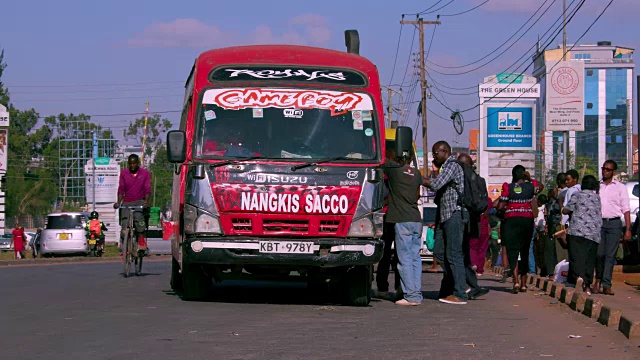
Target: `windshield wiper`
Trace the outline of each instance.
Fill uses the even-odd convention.
[[[213,164],[210,165],[211,168],[213,168],[226,165],[239,163],[240,162],[248,161],[258,159],[265,158],[262,156],[252,156],[250,157],[240,158],[236,159],[232,159]]]
[[[345,156],[340,156],[336,157],[328,158],[312,162],[309,162],[302,164],[295,165],[291,167],[291,171],[294,172],[297,170],[311,166],[317,165],[328,162],[340,160],[346,160],[351,159]]]

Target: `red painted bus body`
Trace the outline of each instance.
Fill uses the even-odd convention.
[[[384,120],[378,72],[373,63],[363,57],[350,53],[312,47],[280,45],[223,48],[204,52],[197,58],[187,81],[180,130],[172,132],[168,138],[169,153],[184,145],[184,157],[177,161],[173,189],[171,242],[173,253],[172,286],[188,299],[202,299],[211,291],[211,277],[218,281],[250,275],[260,276],[297,274],[311,285],[336,284],[347,304],[366,305],[370,299],[371,268],[382,256],[383,188],[381,167],[385,152]]]

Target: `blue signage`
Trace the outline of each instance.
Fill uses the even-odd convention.
[[[533,108],[529,107],[487,107],[487,116],[486,121],[487,127],[486,150],[535,150],[533,114]]]

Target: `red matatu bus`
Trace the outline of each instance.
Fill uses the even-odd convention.
[[[307,281],[310,288],[341,295],[342,303],[359,306],[367,305],[370,301],[372,267],[382,256],[383,191],[382,171],[385,149],[385,130],[378,72],[373,63],[357,54],[359,45],[357,32],[349,29],[346,33],[347,52],[301,46],[279,45],[233,47],[207,51],[198,56],[187,81],[180,129],[167,134],[167,153],[169,161],[176,164],[173,188],[172,215],[170,228],[173,253],[171,287],[188,300],[206,299],[213,289],[212,278],[216,281],[255,275],[261,278],[295,275]],[[402,128],[397,137],[397,151],[408,152],[412,137],[410,128]]]

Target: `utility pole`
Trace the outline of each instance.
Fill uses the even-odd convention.
[[[393,113],[394,111],[392,98],[394,93],[398,94],[400,96],[402,105],[404,102],[403,92],[395,90],[391,87],[389,87],[382,85],[381,87],[387,89],[387,119],[386,126],[390,128],[395,128],[393,121]],[[400,112],[401,116],[404,116],[404,109],[401,107]]]
[[[92,131],[93,147],[93,154],[92,158],[93,162],[92,177],[92,202],[93,208],[92,212],[96,210],[96,159],[98,156],[98,148],[97,135],[96,130]]]
[[[141,151],[142,150],[141,162],[141,166],[145,166],[144,165],[145,147],[146,143],[147,127],[148,123],[149,103],[147,100],[146,104],[145,117],[143,135]]]
[[[569,136],[568,131],[563,131],[563,160],[562,165],[563,163],[562,171],[565,172],[568,170],[568,156],[569,148],[568,144],[569,140]],[[566,0],[563,0],[563,61],[566,61],[567,44],[566,23]]]
[[[429,167],[428,154],[429,152],[427,138],[427,106],[426,104],[427,94],[426,69],[425,62],[424,25],[440,25],[441,21],[424,21],[421,17],[416,20],[401,20],[400,24],[409,24],[418,25],[420,46],[420,72],[421,94],[421,103],[422,126],[423,164],[423,176],[427,176]]]

